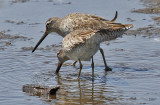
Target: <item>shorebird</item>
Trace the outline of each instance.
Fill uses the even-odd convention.
[[[92,64],[91,62],[92,70],[92,76],[94,76],[94,64],[93,57],[96,53],[100,47],[100,43],[104,41],[112,40],[117,38],[118,37],[122,36],[122,34],[133,26],[132,24],[126,24],[114,23],[110,23],[107,28],[105,28],[97,30],[89,29],[78,29],[71,32],[63,38],[62,45],[62,47],[57,54],[57,56],[59,60],[56,71],[56,73],[59,73],[59,71],[62,65],[65,61],[70,60],[79,61],[80,67],[80,69],[78,77],[79,78],[81,73],[82,67],[83,66],[81,62],[82,61],[90,61],[88,60],[92,59]]]
[[[46,28],[45,32],[41,38],[32,51],[33,53],[36,49],[45,38],[46,36],[52,32],[56,32],[57,33],[63,37],[64,37],[71,32],[79,29],[89,29],[98,30],[104,28],[108,28],[110,27],[110,23],[114,23],[114,22],[116,19],[118,15],[118,14],[117,10],[116,13],[114,17],[111,21],[105,19],[101,17],[89,14],[81,13],[74,13],[70,14],[63,18],[53,17],[47,20],[46,23]],[[101,52],[105,67],[105,70],[110,70],[112,69],[108,67],[105,59],[103,49],[99,47],[100,52]],[[76,61],[72,64],[75,65]],[[79,35],[78,33],[77,35]]]

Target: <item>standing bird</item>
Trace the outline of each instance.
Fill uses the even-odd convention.
[[[89,14],[81,13],[74,13],[70,14],[63,18],[54,17],[47,20],[46,25],[46,30],[42,37],[41,38],[32,51],[33,53],[36,49],[45,38],[46,36],[52,32],[56,32],[57,33],[63,37],[64,37],[68,34],[76,30],[83,29],[89,29],[98,30],[104,28],[108,28],[113,27],[109,25],[115,22],[113,21],[117,20],[116,19],[118,15],[118,12],[116,11],[115,17],[110,21],[98,16],[93,15]],[[112,69],[108,67],[105,59],[103,49],[99,47],[99,49],[102,55],[105,67],[105,70],[109,71]],[[76,61],[72,64],[75,65]],[[76,34],[79,35],[81,34]]]
[[[114,23],[110,23],[106,29],[92,30],[94,29],[78,29],[71,32],[63,38],[62,47],[57,54],[57,56],[59,60],[56,71],[56,73],[59,73],[59,71],[62,65],[65,61],[70,60],[79,61],[80,67],[80,69],[78,77],[79,78],[81,73],[82,67],[83,66],[81,62],[82,61],[90,61],[88,60],[92,59],[92,76],[94,76],[94,64],[93,57],[96,53],[100,47],[100,43],[104,41],[107,41],[115,39],[118,37],[122,36],[122,34],[133,26],[132,24],[126,24]]]

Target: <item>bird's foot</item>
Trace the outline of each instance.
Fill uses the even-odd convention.
[[[75,61],[70,65],[75,66],[77,62],[77,61]]]
[[[106,68],[105,66],[105,71],[112,71],[112,68],[111,68],[107,66]]]

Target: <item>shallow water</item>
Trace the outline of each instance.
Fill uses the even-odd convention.
[[[91,1],[91,0],[80,1],[76,0],[70,1],[72,4],[65,4],[69,1],[56,1],[48,0],[44,1],[36,0],[26,0],[26,2],[12,2],[9,0],[0,0],[0,31],[6,32],[6,34],[23,36],[29,39],[16,39],[11,40],[12,46],[4,46],[4,50],[0,50],[0,105],[25,105],[32,104],[39,105],[43,104],[48,105],[60,104],[71,105],[84,105],[82,104],[93,105],[135,105],[143,104],[152,105],[157,105],[160,101],[160,64],[159,66],[160,58],[160,37],[156,36],[148,37],[142,37],[142,35],[132,36],[125,35],[121,38],[110,42],[106,42],[101,45],[104,50],[108,65],[114,70],[105,73],[104,68],[103,61],[99,52],[94,56],[95,66],[95,76],[92,82],[90,62],[82,62],[84,65],[79,82],[77,79],[78,73],[78,65],[75,67],[65,65],[61,68],[59,76],[54,74],[57,63],[56,53],[60,47],[59,45],[62,39],[60,36],[56,36],[56,34],[49,35],[39,47],[45,47],[47,45],[55,44],[58,45],[50,49],[38,50],[33,53],[32,54],[30,49],[24,51],[23,47],[27,47],[34,46],[41,36],[43,34],[45,21],[52,16],[57,16],[62,17],[69,13],[76,12],[82,12],[96,14],[111,20],[117,9],[119,12],[118,22],[135,24],[134,29],[155,23],[151,19],[151,15],[132,13],[130,11],[135,8],[141,8],[144,6],[137,0],[123,0],[123,2],[115,2],[116,0]],[[26,93],[22,92],[22,86],[25,84],[34,84],[32,83],[47,85],[60,85],[60,89],[57,93],[56,98],[46,97],[30,96]],[[130,18],[136,21],[128,21],[127,18]],[[1,41],[5,41],[8,39],[3,39]],[[70,61],[66,63],[73,63]]]

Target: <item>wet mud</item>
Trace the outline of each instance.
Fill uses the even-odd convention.
[[[22,88],[23,92],[27,93],[31,96],[36,96],[43,97],[43,100],[44,98],[47,102],[47,100],[50,101],[52,99],[56,99],[56,93],[60,87],[58,86],[47,86],[36,84],[25,84],[25,86],[24,84]]]
[[[16,22],[14,21],[8,20],[4,21],[7,23],[18,24],[16,25],[25,24],[23,21]]]
[[[155,24],[148,24],[147,26],[138,28],[134,30],[130,30],[125,33],[128,35],[142,35],[144,37],[151,37],[160,36],[160,30],[159,32],[160,28],[159,29],[160,21],[160,17],[158,16],[152,16],[152,20],[153,20]],[[134,12],[137,13],[152,14],[159,14],[160,12],[160,1],[158,0],[141,0],[141,1],[146,7],[147,8],[139,9],[132,10],[133,14]],[[133,21],[135,20],[128,19],[128,21]]]
[[[35,50],[46,51],[54,51],[55,50],[56,51],[61,48],[61,45],[58,45],[54,44],[52,45],[48,45],[44,47],[40,47]],[[32,46],[30,47],[22,47],[21,49],[25,51],[32,51],[34,47]]]
[[[141,2],[143,2],[146,7],[147,8],[140,9],[132,10],[132,12],[142,13],[149,14],[159,14],[160,12],[160,1],[158,0],[141,0]]]
[[[71,2],[70,1],[56,0],[47,0],[47,2],[50,2],[54,5],[58,5],[67,4],[71,4]],[[34,0],[11,0],[10,3],[12,5],[18,3],[26,3]],[[40,0],[35,0],[35,2],[40,2]]]
[[[15,44],[13,43],[19,40],[24,41],[31,40],[29,38],[22,36],[14,35],[6,34],[2,32],[0,32],[0,50],[3,50],[9,47],[9,46],[13,46]]]
[[[149,26],[147,27],[139,28],[135,30],[130,30],[127,32],[125,33],[128,35],[136,35],[134,36],[139,35],[140,35],[144,37],[148,37],[152,38],[150,37],[160,36],[160,31],[159,30],[160,28],[158,28],[154,26]]]

